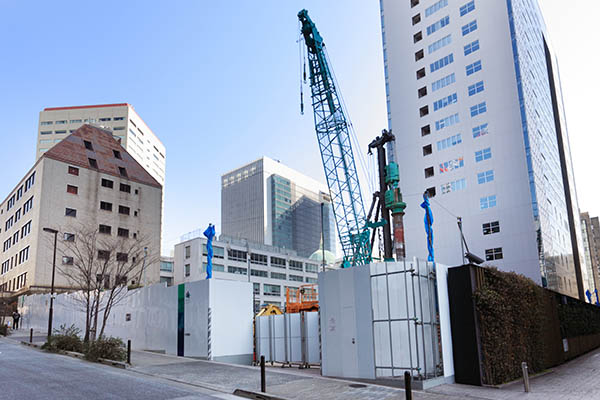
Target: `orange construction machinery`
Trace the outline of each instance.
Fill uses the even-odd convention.
[[[302,285],[298,288],[288,287],[286,293],[286,313],[298,313],[304,311],[318,311],[319,309],[317,284],[309,284],[307,285]]]

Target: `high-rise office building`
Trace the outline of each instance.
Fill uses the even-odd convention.
[[[122,145],[140,165],[142,165],[163,187],[165,182],[166,152],[165,147],[158,138],[135,111],[132,105],[126,103],[83,106],[46,108],[39,114],[38,136],[36,152],[36,159],[40,158],[45,152],[84,124],[95,124],[112,131],[115,138],[120,139]]]
[[[582,234],[584,255],[587,268],[587,280],[588,278],[590,292],[594,293],[594,289],[600,290],[600,222],[598,217],[590,217],[588,212],[583,212],[580,217],[581,221]]]
[[[268,157],[263,157],[257,160],[222,175],[221,204],[221,215],[222,233],[229,237],[245,239],[257,243],[295,250],[300,257],[308,257],[321,247],[323,241],[325,250],[335,253],[335,223],[329,195],[326,186]]]
[[[400,184],[408,206],[404,220],[407,256],[422,256],[427,253],[418,193],[428,192],[433,199],[436,258],[439,262],[451,265],[463,263],[457,217],[461,217],[469,250],[485,259],[487,264],[521,273],[549,288],[577,297],[583,296],[586,284],[582,274],[586,264],[582,254],[581,229],[557,64],[551,48],[542,15],[535,0],[380,0],[389,126],[397,137],[392,153],[400,167]]]

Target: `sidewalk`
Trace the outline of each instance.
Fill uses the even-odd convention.
[[[531,378],[531,393],[524,393],[521,381],[500,388],[480,387],[456,384],[443,385],[425,391],[413,391],[413,399],[418,400],[451,400],[466,399],[495,400],[516,399],[543,400],[600,399],[600,375],[596,371],[600,370],[600,348],[545,374]],[[143,374],[167,379],[178,382],[231,393],[236,389],[258,392],[260,388],[260,369],[256,367],[221,363],[174,356],[143,351],[132,351],[132,365],[129,370]],[[267,393],[287,399],[310,400],[330,399],[334,400],[373,399],[389,400],[406,398],[403,389],[330,378],[321,377],[317,369],[303,370],[292,368],[268,367],[266,375]],[[20,332],[9,336],[15,340],[29,340],[29,332]],[[35,332],[34,342],[45,342],[45,337]]]

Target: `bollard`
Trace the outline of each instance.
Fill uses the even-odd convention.
[[[405,390],[406,400],[412,400],[412,385],[411,380],[412,378],[410,372],[406,371],[404,374],[405,386]]]
[[[131,364],[131,342],[130,338],[127,342],[127,363],[130,364]]]
[[[524,391],[526,392],[530,392],[530,385],[529,380],[528,367],[526,362],[522,362],[522,368],[524,387]]]
[[[266,388],[265,369],[265,357],[263,356],[262,355],[260,359],[261,377],[261,392],[264,393],[266,392]]]
[[[33,328],[30,328],[30,335],[29,342],[32,343],[33,339]]]

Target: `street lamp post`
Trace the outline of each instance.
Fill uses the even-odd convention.
[[[52,329],[53,311],[54,287],[55,277],[56,259],[57,239],[57,235],[58,231],[54,229],[48,228],[43,228],[43,231],[49,233],[54,234],[54,239],[53,262],[52,272],[51,287],[51,292],[49,312],[48,328],[47,339],[48,343],[50,342]]]

